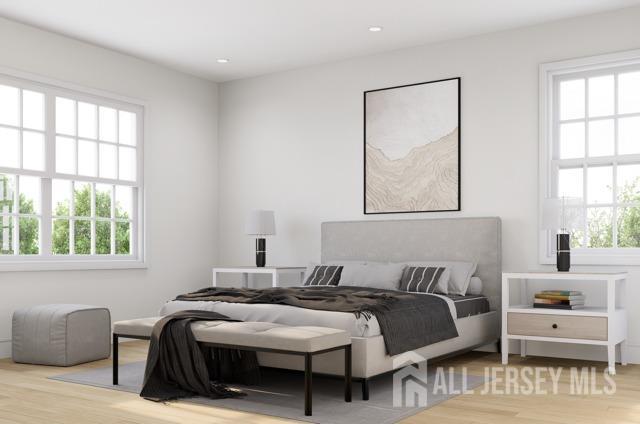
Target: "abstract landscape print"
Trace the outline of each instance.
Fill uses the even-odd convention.
[[[368,91],[364,93],[365,127],[364,214],[419,212],[450,211],[460,211],[460,77],[443,80]]]

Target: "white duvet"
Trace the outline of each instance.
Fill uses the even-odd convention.
[[[368,320],[361,316],[357,319],[354,313],[314,310],[301,308],[292,306],[275,304],[247,304],[212,301],[169,301],[161,308],[160,315],[165,315],[184,310],[206,310],[216,312],[238,320],[247,321],[270,322],[286,325],[301,326],[316,326],[340,329],[347,331],[354,337],[371,337],[381,335],[379,324],[375,316]],[[455,305],[453,301],[447,297],[433,294],[425,294],[439,297],[446,300],[453,318],[457,317]]]

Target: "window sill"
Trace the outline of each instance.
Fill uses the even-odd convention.
[[[0,261],[0,272],[19,272],[42,271],[62,271],[85,270],[104,270],[147,269],[148,267],[145,261],[134,259],[110,260],[71,260],[52,260],[16,261],[8,262]]]

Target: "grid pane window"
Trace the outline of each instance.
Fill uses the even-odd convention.
[[[140,138],[143,108],[128,103],[50,86],[0,75],[0,267],[3,261],[15,261],[28,256],[38,256],[44,261],[69,260],[69,256],[81,260],[87,257],[99,259],[119,258],[140,259],[138,237],[140,203],[142,199],[139,167],[142,142]]]
[[[560,83],[560,116],[562,120],[567,120],[583,118],[585,115],[585,83],[584,79],[578,79],[574,80],[568,80]]]
[[[0,152],[2,153],[0,156],[0,167],[19,168],[20,160],[20,135],[19,130],[11,128],[0,127]]]
[[[97,115],[97,107],[93,104],[82,102],[78,102],[78,133],[79,137],[92,139],[96,139],[98,122]]]
[[[551,168],[553,182],[550,196],[581,198],[585,227],[573,230],[572,247],[590,249],[640,248],[640,69],[626,67],[603,69],[555,76],[552,85],[553,134]]]
[[[618,95],[618,106],[619,112],[624,114],[629,113],[640,113],[640,71],[636,71],[632,72],[627,72],[619,74],[618,83],[619,90]]]
[[[12,255],[16,253],[23,255],[38,255],[40,251],[40,223],[42,218],[41,197],[41,179],[37,177],[18,175],[4,174],[0,173],[0,255]]]
[[[85,102],[75,101],[71,99],[56,97],[56,131],[58,135],[56,157],[56,170],[60,173],[136,182],[137,178],[136,171],[137,153],[137,115],[131,112]]]
[[[0,174],[0,254],[5,255],[14,253],[14,243],[13,239],[15,231],[14,230],[14,223],[15,199],[16,181],[14,175]]]
[[[131,207],[135,190],[130,187],[104,184],[62,180],[53,180],[52,188],[53,232],[54,254],[65,254],[71,252],[78,255],[86,255],[93,254],[100,255],[129,254],[130,235],[128,230],[133,224]],[[126,250],[121,246],[127,246]]]
[[[22,141],[22,152],[23,168],[28,170],[43,171],[45,170],[45,156],[44,152],[45,146],[45,138],[43,133],[31,131],[24,131]]]
[[[0,124],[4,125],[17,126],[19,125],[19,118],[20,92],[19,88],[5,85],[0,85]]]
[[[585,127],[583,122],[575,122],[571,123],[564,123],[560,125],[560,158],[564,159],[575,158],[581,158],[585,156]]]
[[[44,94],[39,92],[6,85],[0,85],[0,167],[40,171],[44,171],[45,144],[44,139],[44,121],[45,117]]]

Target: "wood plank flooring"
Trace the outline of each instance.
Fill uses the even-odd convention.
[[[180,402],[164,404],[143,400],[134,394],[50,380],[48,376],[111,365],[110,359],[64,369],[52,367],[15,364],[5,359],[0,361],[0,424],[17,423],[42,424],[116,424],[237,423],[241,422],[260,423],[285,423],[289,420]],[[514,395],[482,394],[479,388],[472,394],[465,394],[442,403],[405,420],[407,424],[429,423],[448,424],[556,424],[560,423],[615,424],[640,423],[640,365],[630,365],[625,367],[619,366],[615,380],[618,391],[613,395],[569,395],[569,371],[563,372],[558,395]],[[466,366],[470,374],[483,375],[485,367],[499,367],[499,355],[474,352],[440,362],[438,366],[453,367],[459,372]],[[511,356],[512,365],[519,369],[526,366],[553,367],[596,366],[600,381],[605,363],[526,357]],[[129,342],[121,344],[121,363],[143,360],[146,355],[147,342]],[[551,379],[540,387],[551,391]],[[354,393],[359,394],[359,387],[354,384]]]

